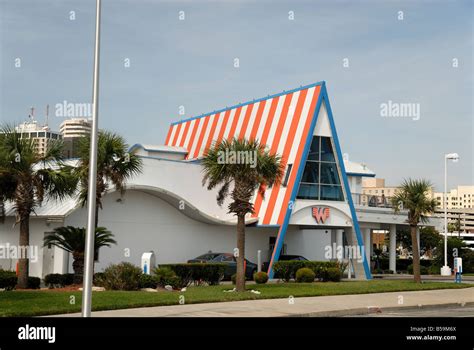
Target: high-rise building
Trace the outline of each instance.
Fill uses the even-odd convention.
[[[64,145],[64,149],[63,153],[66,158],[76,158],[78,155],[78,148],[80,139],[85,136],[89,135],[91,131],[92,123],[90,119],[84,118],[71,118],[63,121],[60,126],[60,131],[63,137]]]
[[[32,119],[31,121],[26,122],[22,123],[15,127],[16,131],[21,134],[21,138],[33,139],[36,151],[40,155],[44,155],[46,151],[51,140],[58,140],[62,139],[62,135],[58,132],[51,131],[47,125],[43,126],[38,125],[37,121]]]
[[[68,119],[63,121],[60,125],[60,131],[64,138],[82,137],[89,135],[91,131],[92,123],[90,119],[84,118],[74,118]]]
[[[462,237],[469,245],[474,247],[474,236],[469,240],[461,234],[473,235],[474,231],[474,186],[459,186],[455,189],[450,190],[447,194],[447,206],[448,230],[456,232],[453,235],[460,233]],[[389,186],[385,186],[385,179],[377,178],[371,178],[367,177],[363,179],[362,186],[363,186],[362,195],[360,200],[362,205],[366,205],[370,206],[379,207],[390,205],[390,197],[394,196],[397,187]],[[437,207],[433,216],[444,219],[444,193],[430,191],[429,196],[437,201]]]
[[[474,186],[457,186],[457,188],[451,190],[447,193],[446,200],[444,200],[444,192],[435,192],[435,198],[438,202],[438,206],[440,209],[444,209],[444,203],[447,202],[447,209],[453,209],[474,208]]]

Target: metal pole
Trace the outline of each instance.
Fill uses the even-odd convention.
[[[100,41],[100,20],[101,0],[96,0],[96,21],[95,42],[94,63],[93,86],[93,110],[92,123],[89,164],[88,193],[88,211],[87,232],[85,250],[84,263],[85,267],[83,283],[82,312],[82,317],[91,317],[92,280],[93,276],[94,254],[95,221],[96,203],[96,188],[97,166],[98,113],[99,77]]]
[[[444,266],[448,266],[447,261],[447,232],[448,234],[447,207],[448,203],[447,196],[447,158],[445,155],[445,168],[444,195],[445,199],[444,212],[444,221],[445,231],[444,252]]]
[[[258,262],[257,271],[260,272],[261,272],[261,250],[258,250],[257,253],[257,264]]]

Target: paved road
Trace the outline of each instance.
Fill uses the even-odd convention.
[[[444,307],[435,307],[427,309],[416,310],[416,309],[389,311],[378,313],[367,314],[346,316],[347,317],[474,317],[474,307],[469,306],[463,307]]]

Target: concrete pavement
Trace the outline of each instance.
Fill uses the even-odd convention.
[[[463,289],[451,289],[420,291],[413,291],[333,296],[307,297],[276,299],[239,301],[214,303],[192,304],[138,308],[91,312],[93,317],[273,317],[306,316],[318,317],[325,316],[339,316],[356,315],[398,310],[408,308],[415,308],[432,307],[436,305],[448,306],[474,306],[474,288],[467,288]],[[80,317],[79,313],[54,316],[59,317]]]

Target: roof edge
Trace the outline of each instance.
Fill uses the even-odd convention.
[[[298,91],[310,88],[317,86],[324,86],[326,81],[321,81],[306,85],[293,89],[289,90],[285,90],[279,93],[256,99],[221,109],[212,111],[213,112],[206,113],[196,116],[171,123],[170,126],[172,126],[186,122],[201,118],[210,115],[224,112],[232,109],[237,108],[254,103],[284,95],[289,93],[293,93]]]

